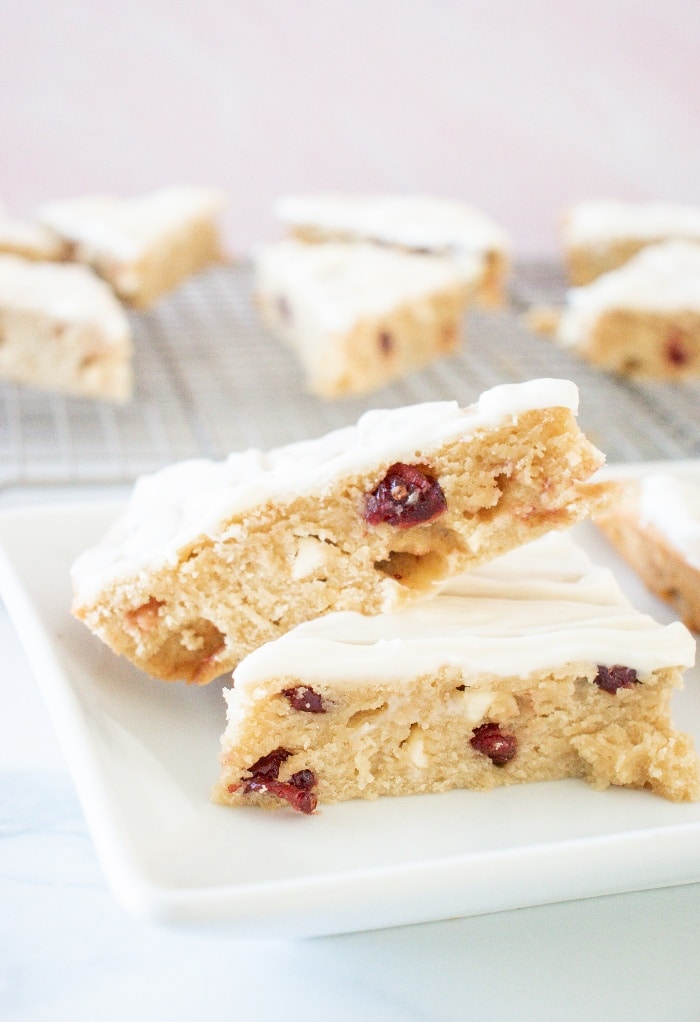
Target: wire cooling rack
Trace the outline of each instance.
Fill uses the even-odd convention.
[[[215,268],[189,281],[150,312],[133,315],[136,390],[133,400],[123,408],[92,400],[76,399],[5,382],[0,383],[0,487],[125,483],[175,460],[202,456],[220,459],[231,451],[251,447],[266,448],[317,435],[355,421],[365,409],[451,398],[467,405],[490,386],[542,376],[573,378],[580,390],[579,424],[612,462],[700,458],[700,384],[633,383],[589,366],[525,327],[522,314],[529,305],[562,302],[565,285],[560,270],[545,263],[517,266],[511,284],[511,303],[507,311],[470,313],[465,322],[465,341],[459,353],[364,397],[326,402],[305,392],[303,375],[294,356],[261,326],[251,295],[251,268],[245,264]]]

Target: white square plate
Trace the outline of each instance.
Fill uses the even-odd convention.
[[[106,877],[119,901],[139,917],[182,925],[221,926],[240,936],[312,936],[463,916],[563,900],[690,882],[700,880],[700,804],[671,804],[647,793],[614,788],[600,794],[577,780],[517,786],[486,793],[461,792],[324,806],[316,816],[216,806],[208,800],[218,767],[218,742],[226,720],[220,682],[201,688],[152,681],[110,651],[70,615],[69,568],[75,556],[101,536],[119,509],[114,501],[16,508],[0,513],[0,592],[15,623],[61,740]],[[576,531],[596,562],[609,565],[634,603],[662,621],[674,619],[670,611],[651,597],[590,524]],[[700,740],[700,670],[688,671],[686,690],[675,697],[675,722]],[[698,462],[683,469],[700,473]]]

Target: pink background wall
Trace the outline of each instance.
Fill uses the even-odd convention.
[[[697,203],[700,199],[700,70],[700,3],[696,0],[589,0],[583,5],[554,0],[403,0],[110,0],[0,0],[0,201],[19,214],[47,199],[94,191],[133,193],[179,181],[223,185],[232,195],[225,226],[232,246],[240,252],[275,230],[268,211],[273,198],[288,191],[324,189],[421,191],[465,198],[489,212],[510,231],[518,254],[552,254],[557,246],[556,220],[565,204],[583,197],[660,198]]]

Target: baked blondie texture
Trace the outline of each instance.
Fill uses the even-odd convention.
[[[40,224],[28,219],[17,218],[11,215],[0,205],[0,254],[9,254],[36,261],[61,261],[68,256],[68,246],[55,234]]]
[[[700,207],[689,206],[665,202],[625,202],[605,200],[578,203],[568,210],[562,223],[562,234],[569,281],[576,286],[588,284],[599,276],[621,266],[644,247],[670,240],[684,240],[700,242]]]
[[[176,186],[135,198],[119,198],[102,194],[48,203],[37,211],[37,219],[67,242],[73,260],[90,266],[111,285],[120,299],[132,307],[147,308],[163,295],[180,285],[184,280],[224,258],[216,220],[225,202],[223,192],[209,187]]]
[[[138,481],[126,509],[101,543],[85,552],[73,565],[74,614],[111,647],[157,678],[204,683],[234,667],[247,653],[304,621],[338,609],[377,615],[434,590],[437,583],[552,529],[563,528],[606,506],[613,494],[608,484],[589,480],[604,460],[576,424],[577,388],[570,381],[539,380],[493,388],[465,410],[452,401],[365,413],[356,425],[268,452],[235,453],[222,462],[199,460],[176,464]]]
[[[636,479],[626,480],[623,499],[601,515],[596,523],[618,551],[636,571],[649,590],[671,606],[688,628],[700,633],[700,482],[697,478],[666,472],[653,472]]]
[[[320,803],[466,788],[481,790],[518,783],[581,777],[600,790],[612,784],[646,789],[674,801],[698,799],[698,760],[690,737],[673,729],[669,699],[694,657],[694,641],[680,622],[664,627],[632,608],[607,570],[594,567],[566,534],[550,534],[448,583],[438,595],[393,613],[369,618],[353,612],[335,613],[300,626],[249,655],[234,672],[232,689],[225,690],[229,719],[222,740],[221,772],[212,797],[218,802],[239,806],[291,807],[309,813]]]
[[[465,258],[459,260],[408,253],[365,244],[331,243],[313,246],[291,239],[261,247],[255,259],[255,296],[262,318],[268,327],[295,352],[304,369],[308,389],[326,399],[367,392],[455,351],[462,339],[464,312],[474,294],[478,273],[477,260]]]
[[[510,259],[510,240],[505,231],[483,212],[463,202],[420,195],[351,195],[335,192],[282,197],[275,205],[275,214],[297,237],[309,242],[344,241],[362,241],[397,247],[408,251],[453,256],[469,256],[478,260],[477,300],[485,307],[503,305]]]
[[[643,249],[622,267],[605,274],[589,285],[570,290],[555,332],[557,341],[596,365],[622,375],[638,378],[654,378],[672,381],[695,377],[700,373],[700,243],[670,241]]]
[[[0,378],[72,395],[123,402],[132,395],[132,346],[130,325],[124,311],[109,287],[86,267],[57,263],[34,262],[12,255],[0,255]]]

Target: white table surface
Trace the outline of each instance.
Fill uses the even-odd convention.
[[[119,907],[106,887],[65,762],[19,640],[4,608],[0,607],[0,876],[0,1018],[5,1022],[103,1022],[168,1018],[168,1022],[260,1020],[393,1020],[546,1020],[550,1019],[653,1022],[696,1022],[700,1017],[700,884],[539,907],[464,919],[306,941],[251,941],[155,927],[131,918]]]

